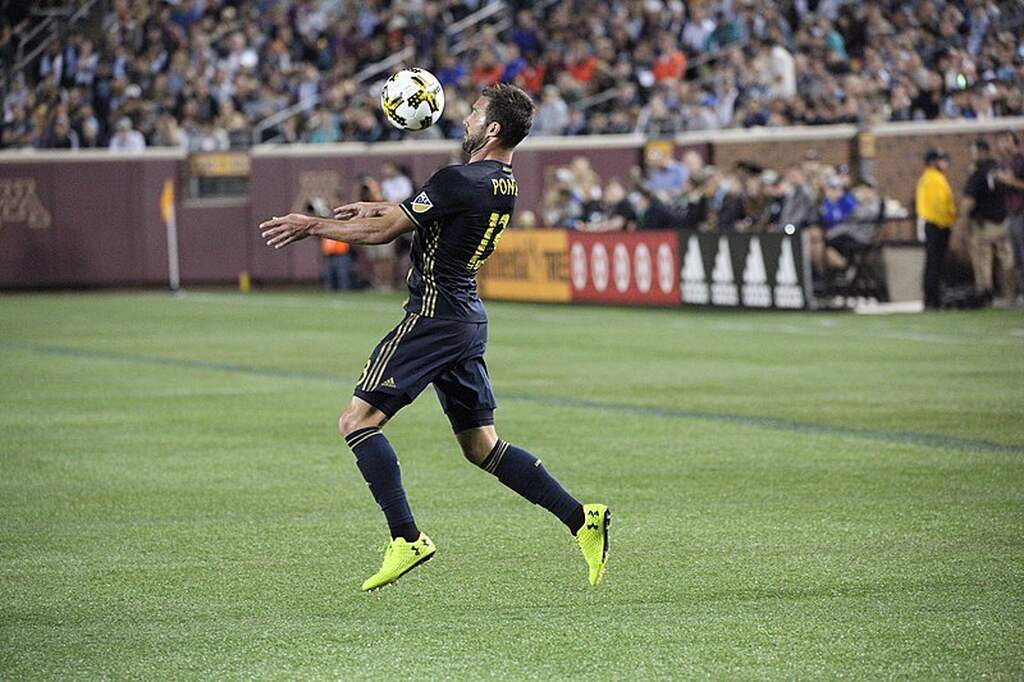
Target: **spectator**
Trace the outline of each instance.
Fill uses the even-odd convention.
[[[52,133],[49,139],[48,147],[59,149],[77,149],[80,147],[78,134],[71,126],[68,117],[64,114],[60,114],[54,120]]]
[[[527,62],[521,55],[519,47],[514,43],[507,46],[506,53],[504,70],[500,80],[504,82],[514,82],[517,78],[527,67]]]
[[[817,217],[813,194],[807,183],[802,166],[795,166],[787,171],[782,186],[782,202],[776,224],[784,231],[788,233],[802,230],[814,223]]]
[[[612,179],[605,188],[603,194],[605,213],[601,218],[590,223],[585,229],[592,231],[616,231],[627,230],[631,231],[637,228],[637,213],[627,194],[624,185],[616,179]]]
[[[349,290],[353,288],[352,275],[352,260],[351,247],[348,243],[325,239],[321,239],[321,248],[324,259],[324,270],[323,277],[325,287],[333,291]]]
[[[452,86],[457,87],[464,85],[468,72],[465,64],[457,59],[454,55],[446,54],[441,63],[441,67],[436,75],[441,85],[447,88]]]
[[[332,143],[341,140],[341,132],[337,115],[325,109],[322,108],[315,111],[306,124],[306,130],[304,134],[305,141],[312,143]]]
[[[157,130],[152,140],[153,146],[172,147],[176,147],[182,151],[187,152],[189,148],[188,138],[177,122],[173,115],[166,113],[159,118]]]
[[[1024,147],[1018,134],[1011,131],[1003,131],[998,138],[1000,150],[1003,158],[1001,171],[994,178],[1007,189],[1007,226],[1015,261],[1017,281],[1017,305],[1024,307]]]
[[[414,188],[412,182],[407,173],[403,171],[393,162],[388,161],[382,165],[382,179],[380,183],[380,189],[385,201],[392,203],[400,203],[412,195]]]
[[[479,52],[477,56],[477,62],[472,72],[471,78],[473,85],[479,89],[500,81],[505,69],[503,65],[498,61],[497,57],[492,50],[484,49]]]
[[[747,217],[743,192],[743,188],[736,176],[729,174],[720,174],[712,185],[713,190],[708,207],[709,211],[708,219],[718,233],[725,234],[738,232],[743,224]]]
[[[131,119],[127,117],[123,117],[118,120],[115,133],[111,138],[109,145],[110,150],[123,151],[143,151],[146,147],[146,142],[144,136],[138,131],[134,129]]]
[[[645,230],[671,229],[679,227],[680,217],[672,209],[655,194],[646,188],[640,188],[637,197],[637,206],[636,210],[638,229]]]
[[[777,42],[772,42],[769,51],[769,67],[771,74],[771,91],[773,96],[789,99],[797,94],[795,62],[792,54],[781,44]]]
[[[875,190],[872,182],[861,180],[848,192],[853,198],[854,208],[841,223],[833,226],[826,234],[828,248],[835,262],[831,265],[843,271],[843,283],[849,284],[856,274],[855,257],[869,249],[875,241],[879,225],[885,216],[885,203]],[[840,258],[834,258],[837,253]]]
[[[533,58],[542,52],[542,44],[534,15],[529,9],[520,9],[516,15],[516,24],[511,36],[513,42],[524,56]]]
[[[83,120],[81,127],[80,143],[79,148],[101,148],[106,146],[101,137],[100,128],[98,120],[94,118]]]
[[[993,255],[997,260],[1001,270],[1010,276],[1002,278],[1002,291],[1006,296],[1008,285],[1012,280],[1013,260],[1009,237],[1006,228],[1007,206],[1005,186],[995,180],[1000,164],[992,157],[989,144],[984,140],[978,139],[972,145],[974,166],[966,184],[960,206],[959,220],[968,222],[969,251],[973,272],[976,292],[987,303],[992,303],[994,291],[992,265]],[[961,223],[958,233],[964,234]]]
[[[778,228],[778,218],[781,213],[784,197],[784,186],[782,177],[777,171],[770,169],[765,169],[759,175],[748,180],[748,190],[746,200],[746,208],[749,221],[745,231],[751,233],[763,233]],[[756,201],[751,201],[751,190],[760,196]]]
[[[839,224],[845,222],[855,209],[857,204],[854,194],[846,188],[843,178],[838,175],[832,175],[825,181],[825,197],[822,203],[821,212],[822,217],[821,221],[826,234]]]
[[[831,231],[848,221],[857,207],[856,196],[846,188],[843,178],[833,172],[825,178],[823,183],[824,197],[820,206],[820,221],[808,230],[809,248],[813,267],[820,276],[831,270],[845,270],[848,265],[848,256],[851,252],[852,246],[847,236],[838,231],[835,235],[830,235]],[[813,172],[822,173],[815,160],[805,165]]]
[[[682,79],[686,70],[687,61],[683,52],[679,50],[672,35],[668,33],[664,33],[659,36],[658,43],[658,55],[653,64],[652,73],[656,83],[667,81],[678,81]]]
[[[557,87],[550,85],[544,88],[543,97],[535,113],[533,127],[530,134],[537,136],[559,135],[564,133],[569,123],[569,115],[568,106],[560,94]]]
[[[940,149],[930,149],[925,157],[925,168],[918,182],[916,193],[916,209],[919,225],[923,228],[926,247],[926,260],[924,276],[924,299],[926,308],[937,309],[941,307],[941,284],[943,277],[945,260],[950,240],[951,231],[956,224],[957,213],[954,198],[946,174],[948,167],[948,156]]]
[[[652,147],[648,155],[648,167],[646,177],[646,185],[650,190],[667,198],[671,198],[680,195],[689,177],[689,171],[686,166],[661,149]]]

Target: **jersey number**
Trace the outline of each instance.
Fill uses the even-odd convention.
[[[467,266],[469,270],[474,272],[478,270],[490,255],[497,247],[503,233],[509,222],[511,215],[507,214],[491,213],[489,219],[489,224],[480,243],[474,253]]]

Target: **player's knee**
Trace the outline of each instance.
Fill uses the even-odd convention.
[[[347,411],[345,411],[338,418],[337,426],[339,434],[344,438],[353,430],[351,427],[351,421]]]
[[[373,426],[379,426],[379,423],[374,423],[360,410],[356,406],[350,405],[343,411],[338,420],[338,430],[341,436],[345,437],[354,432],[362,428]]]
[[[462,431],[455,436],[460,446],[462,453],[467,460],[478,466],[482,464],[487,458],[497,442],[497,436],[492,425]]]
[[[478,444],[468,445],[463,444],[461,447],[463,456],[470,462],[478,466],[482,464],[486,459],[490,452],[490,449]]]

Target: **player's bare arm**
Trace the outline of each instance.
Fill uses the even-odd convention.
[[[281,217],[275,217],[260,224],[261,236],[265,239],[268,246],[278,249],[311,236],[341,241],[351,244],[381,244],[390,242],[402,234],[412,230],[415,226],[405,213],[396,204],[381,215],[362,218],[335,220],[292,213]]]
[[[386,202],[356,202],[336,207],[333,210],[333,215],[336,220],[349,220],[380,216],[385,214],[389,209],[397,207],[398,203]]]

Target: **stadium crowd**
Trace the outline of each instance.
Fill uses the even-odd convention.
[[[810,151],[801,163],[782,169],[765,168],[753,162],[740,162],[730,169],[707,165],[699,154],[689,150],[681,160],[653,145],[646,151],[645,168],[633,167],[627,175],[603,181],[583,155],[565,166],[548,169],[542,216],[525,215],[520,221],[586,231],[680,228],[723,233],[793,232],[824,223],[830,228],[854,214],[855,208],[868,206],[876,217],[883,209],[880,198],[871,183],[856,180],[845,166],[838,168],[821,162],[816,152]],[[888,217],[907,218],[907,211],[894,200],[888,200]]]
[[[564,166],[548,168],[541,216],[525,211],[517,216],[518,227],[550,226],[590,232],[679,228],[722,234],[784,232],[790,235],[805,231],[816,282],[822,290],[843,289],[864,273],[868,256],[873,255],[887,225],[904,229],[889,236],[905,241],[916,235],[909,208],[879,191],[872,180],[860,177],[845,166],[824,164],[816,151],[810,149],[800,163],[781,168],[766,167],[752,161],[739,162],[729,169],[711,166],[695,151],[685,152],[680,160],[674,157],[671,146],[652,141],[647,147],[643,167],[635,166],[619,177],[602,179],[584,155]],[[947,177],[948,155],[940,149],[931,149],[923,160],[913,213],[929,233],[926,243],[933,266],[927,304],[942,307],[938,292],[948,246],[969,263],[979,304],[991,304],[998,291],[1004,304],[1017,295],[1016,304],[1024,307],[1024,144],[1015,132],[1000,132],[996,149],[983,140],[974,141],[971,176],[964,188],[952,188]],[[993,275],[993,255],[1000,269]],[[931,254],[934,240],[941,242]]]
[[[3,99],[0,148],[55,148],[175,146],[190,150],[220,150],[251,145],[258,122],[296,102],[310,103],[301,113],[266,129],[258,138],[295,142],[374,141],[397,138],[403,133],[385,124],[376,101],[380,75],[362,81],[359,71],[409,47],[415,54],[408,62],[431,69],[445,86],[449,104],[441,123],[419,137],[461,137],[463,116],[479,87],[500,80],[517,82],[539,100],[534,135],[568,135],[640,132],[659,137],[685,130],[883,120],[983,118],[1024,113],[1024,43],[1015,4],[976,0],[859,3],[840,0],[707,0],[584,0],[510,3],[511,21],[502,31],[487,21],[450,36],[454,23],[486,5],[486,0],[393,3],[340,0],[115,0],[97,30],[71,29],[24,71],[11,74]],[[10,15],[0,23],[0,60],[10,66],[29,20]]]

